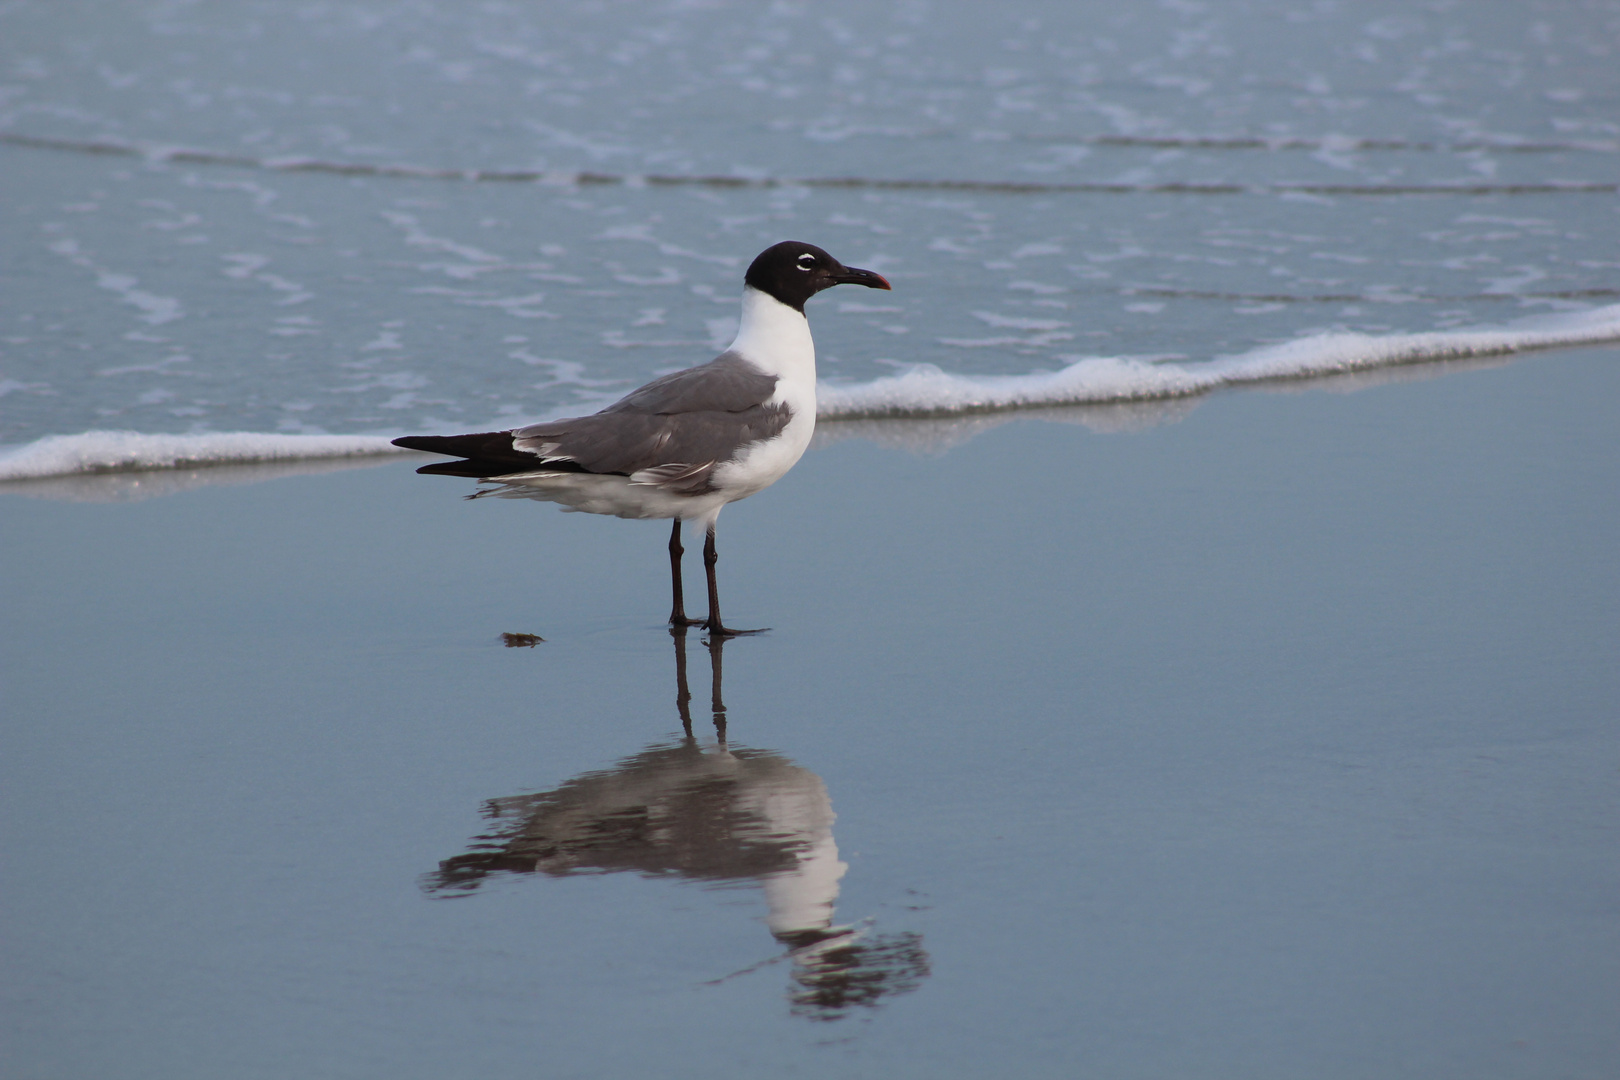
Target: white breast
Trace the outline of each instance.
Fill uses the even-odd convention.
[[[738,335],[728,350],[740,355],[765,372],[779,377],[769,405],[786,405],[791,413],[790,421],[775,439],[755,444],[713,472],[713,483],[731,502],[757,492],[775,482],[797,462],[809,444],[815,425],[816,403],[815,391],[816,377],[814,345],[805,314],[750,286],[745,287]]]

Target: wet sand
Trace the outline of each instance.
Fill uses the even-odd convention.
[[[695,633],[686,641],[686,701],[669,633],[663,525],[562,515],[544,504],[461,499],[472,483],[413,475],[410,462],[217,485],[171,477],[164,496],[128,501],[111,481],[3,492],[3,679],[4,998],[0,1058],[7,1076],[911,1076],[1550,1077],[1600,1075],[1620,1056],[1615,1030],[1620,608],[1620,354],[1606,348],[1542,354],[1429,379],[1229,393],[1167,409],[1078,411],[930,426],[833,426],[787,480],[721,516],[721,570],[727,622],[774,629],[725,646],[721,681]],[[729,759],[793,780],[816,820],[816,778],[836,816],[836,926],[860,934],[814,952],[779,932],[782,862],[820,842],[810,825],[763,833],[748,783],[715,778]],[[683,861],[658,826],[675,790],[717,799],[679,804],[686,823],[717,813],[702,850],[754,862]],[[501,807],[522,809],[501,864],[477,859]],[[488,869],[477,890],[445,892],[445,865]],[[628,785],[649,792],[603,810],[580,794]],[[569,832],[534,807],[574,813]]]

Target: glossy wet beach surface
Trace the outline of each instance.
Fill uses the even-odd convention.
[[[775,629],[723,647],[721,747],[710,650],[688,635],[684,700],[668,631],[663,529],[498,500],[462,501],[472,482],[414,476],[405,464],[194,490],[127,504],[5,498],[5,1071],[12,1076],[979,1076],[1594,1076],[1614,1060],[1617,637],[1616,354],[1589,349],[1344,393],[1229,393],[1130,433],[1128,412],[1065,413],[1075,424],[1014,420],[924,456],[847,438],[809,455],[785,482],[721,517],[727,618]],[[503,632],[546,639],[506,648]]]

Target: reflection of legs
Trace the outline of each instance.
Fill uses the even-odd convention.
[[[764,630],[735,630],[724,627],[721,621],[715,568],[718,558],[715,537],[715,529],[712,523],[707,531],[704,549],[704,557],[709,597],[709,615],[704,625],[712,637],[725,637],[759,633]]]
[[[672,581],[673,604],[669,622],[672,627],[684,627],[698,624],[703,621],[688,618],[684,611],[684,598],[681,562],[684,549],[681,543],[682,519],[676,518],[673,522],[673,526],[669,546]]]
[[[685,735],[690,739],[694,734],[690,707],[691,693],[689,688],[686,646],[687,631],[684,625],[669,630],[675,645],[675,665],[677,689],[676,703]],[[724,748],[727,730],[726,707],[723,700],[722,650],[726,639],[722,636],[705,641],[711,660],[711,702],[712,716],[719,742]]]
[[[675,642],[675,654],[677,689],[677,708],[683,724],[683,730],[689,739],[692,735],[692,722],[689,705],[691,697],[687,681],[686,625],[679,625],[671,628],[670,633]]]
[[[713,720],[720,743],[725,746],[727,729],[726,707],[723,701],[722,690],[722,654],[725,640],[724,636],[715,635],[707,643],[711,661],[712,676],[711,691],[711,704]]]

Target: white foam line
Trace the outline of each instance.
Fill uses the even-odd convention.
[[[1519,320],[1503,327],[1380,336],[1351,333],[1320,334],[1202,363],[1157,363],[1137,358],[1081,357],[1059,371],[1007,376],[952,375],[931,365],[918,365],[902,374],[859,384],[820,384],[818,414],[825,419],[937,416],[1056,405],[1176,399],[1233,386],[1285,379],[1304,379],[1433,361],[1508,354],[1532,349],[1620,341],[1620,304],[1583,311]],[[0,453],[0,481],[233,464],[400,453],[385,436],[230,433],[159,435],[122,431],[93,431],[74,435],[51,436]]]
[[[241,432],[175,435],[145,434],[129,431],[91,431],[78,434],[50,436],[0,453],[0,481],[62,476],[320,458],[360,456],[399,452],[384,436],[266,434]]]
[[[1063,357],[1074,361],[1058,371],[1008,376],[950,374],[930,364],[916,365],[903,373],[860,384],[819,384],[818,415],[826,419],[931,416],[1058,405],[1163,399],[1207,393],[1220,388],[1273,380],[1311,378],[1422,362],[1506,354],[1528,350],[1620,340],[1620,304],[1585,311],[1518,320],[1503,327],[1391,335],[1351,333],[1320,334],[1202,363],[1153,363],[1139,359],[1112,357]]]

